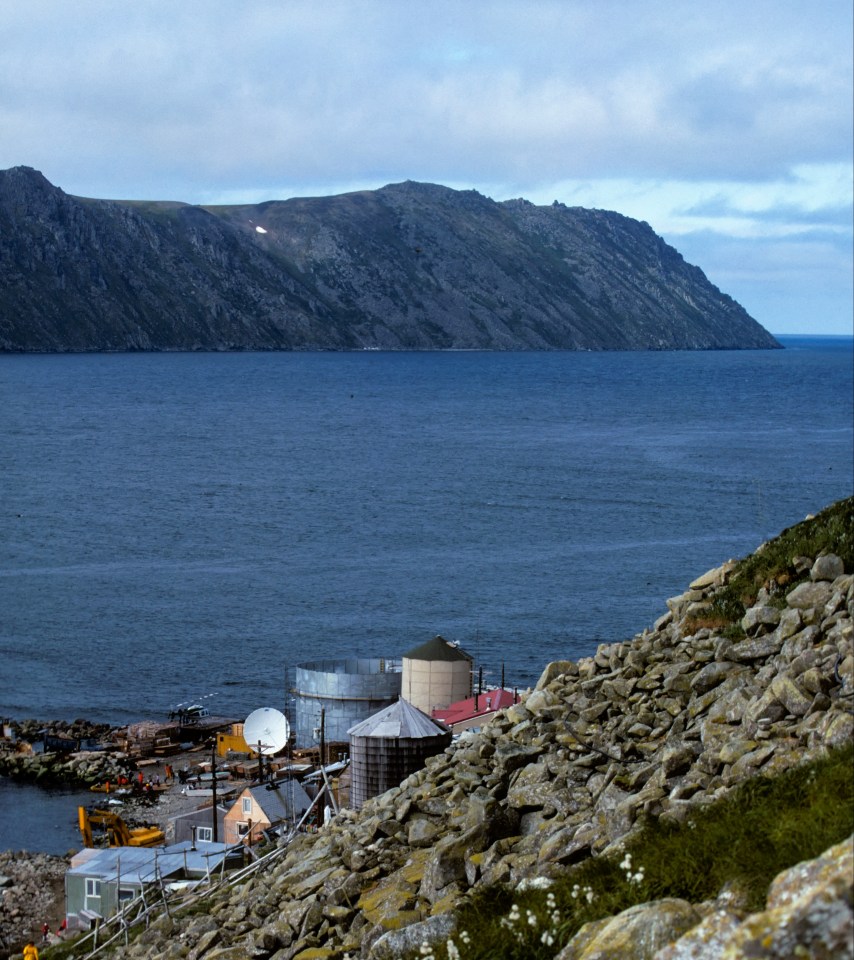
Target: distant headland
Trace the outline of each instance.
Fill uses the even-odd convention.
[[[613,212],[561,205],[537,206],[523,199],[496,202],[478,193],[411,181],[339,196],[271,201],[255,205],[201,207],[182,203],[86,199],[67,195],[36,170],[22,166],[0,172],[0,352],[311,350],[691,350],[780,348],[773,336],[645,224]]]

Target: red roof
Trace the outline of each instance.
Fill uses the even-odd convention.
[[[473,719],[479,716],[488,715],[509,706],[518,701],[518,697],[514,692],[501,688],[495,688],[481,693],[476,697],[472,696],[466,699],[452,704],[448,708],[432,710],[431,716],[442,721],[449,726]]]

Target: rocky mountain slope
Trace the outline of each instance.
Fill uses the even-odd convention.
[[[146,960],[175,957],[203,960],[342,958],[346,955],[387,960],[442,946],[456,931],[456,910],[473,892],[498,883],[517,889],[563,877],[574,865],[619,849],[645,816],[679,821],[757,774],[776,774],[854,739],[854,577],[851,572],[853,500],[834,506],[841,557],[825,549],[810,558],[796,551],[797,538],[762,548],[744,563],[728,563],[695,579],[685,593],[671,599],[656,625],[626,642],[600,647],[592,658],[549,664],[534,690],[476,734],[461,739],[396,788],[368,802],[358,814],[345,811],[317,835],[305,836],[275,853],[249,880],[216,892],[184,916],[162,917],[121,952],[124,957]],[[814,863],[788,870],[772,888],[765,913],[749,913],[727,889],[713,902],[660,901],[634,907],[629,915],[587,926],[568,944],[556,944],[551,955],[563,960],[615,957],[672,960],[676,958],[840,956],[854,930],[851,881],[852,847],[849,840]],[[736,604],[739,619],[727,625],[720,613]]]
[[[522,199],[497,203],[475,192],[410,182],[335,197],[273,201],[252,206],[202,207],[178,203],[92,200],[67,195],[29,167],[0,171],[0,351],[315,349],[541,349],[608,350],[773,348],[780,345],[738,305],[643,223],[609,212],[556,205],[539,208]]]

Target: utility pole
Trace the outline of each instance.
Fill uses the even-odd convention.
[[[215,738],[212,745],[211,762],[212,805],[212,835],[214,844],[218,842],[218,823],[217,800],[216,741]]]

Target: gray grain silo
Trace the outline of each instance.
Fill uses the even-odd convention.
[[[404,700],[399,701],[356,725],[350,729],[350,761],[351,781],[350,806],[359,811],[366,800],[398,785],[410,774],[422,768],[428,758],[442,752],[451,742],[451,731]]]
[[[306,662],[298,665],[295,672],[295,685],[292,692],[295,696],[294,725],[295,746],[300,749],[317,745],[321,712],[324,708],[325,728],[324,735],[327,742],[347,742],[349,728],[368,717],[376,711],[395,702],[401,691],[400,661],[377,658],[335,659]]]
[[[428,714],[434,710],[447,708],[451,704],[467,698],[472,694],[472,657],[455,644],[437,636],[404,654],[402,668],[402,696],[419,709]]]

